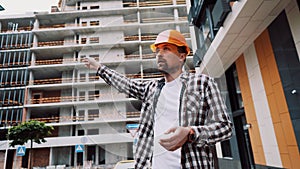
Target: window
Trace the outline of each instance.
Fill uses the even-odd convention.
[[[89,81],[95,81],[99,80],[99,77],[94,74],[96,73],[89,73]],[[98,92],[98,94],[99,94],[99,93]],[[99,96],[98,95],[98,97],[99,97]]]
[[[210,28],[210,23],[209,18],[206,18],[204,23],[203,24],[202,26],[201,24],[201,28],[203,33],[204,39],[209,38],[211,40],[212,40],[210,36],[210,31],[211,33]]]
[[[80,62],[87,56],[85,55],[81,55],[79,59],[77,56],[78,62]]]
[[[41,97],[42,99],[42,93],[34,93],[33,96],[33,102],[31,103],[35,104],[39,104],[40,102]]]
[[[92,54],[94,55],[89,55],[89,57],[93,58],[97,61],[99,61],[99,55],[97,54]]]
[[[236,89],[236,95],[238,104],[238,108],[242,109],[244,106],[244,104],[242,98],[240,86],[237,73],[237,72],[236,68],[233,72],[234,81]]]
[[[99,129],[88,129],[87,131],[87,135],[98,135],[99,133]]]
[[[90,9],[99,9],[101,7],[97,6],[90,6]]]
[[[99,110],[97,109],[90,109],[92,110],[88,110],[88,119],[89,121],[93,120],[97,118],[99,118]]]
[[[84,101],[85,99],[85,91],[81,91],[80,93],[79,91],[79,101]]]
[[[0,109],[0,127],[12,125],[14,125],[22,122],[22,115],[23,109],[21,108],[14,108],[12,109]],[[2,139],[5,137],[0,136],[0,140],[4,140],[6,139]]]
[[[90,26],[96,26],[100,25],[100,22],[98,21],[90,21]]]
[[[96,154],[96,146],[87,146],[87,159],[88,161],[92,161],[92,163],[95,163],[96,158],[95,160]]]
[[[87,26],[87,22],[85,21],[80,24],[83,26]]]
[[[77,131],[78,135],[79,136],[83,136],[85,132],[84,131],[82,128],[81,130],[79,130]]]
[[[103,144],[102,146],[98,146],[99,150],[98,158],[99,164],[105,164],[105,156],[106,152],[105,154],[105,148]]]
[[[84,110],[80,110],[79,112],[78,110],[78,114],[77,121],[84,121],[85,113],[85,111]]]
[[[83,10],[87,10],[88,9],[87,6],[83,6],[82,9]]]
[[[81,38],[81,44],[86,44],[87,38]]]
[[[86,80],[86,74],[84,73],[80,73],[79,81],[81,82],[85,82]]]
[[[97,43],[99,43],[99,37],[90,37],[90,44]]]
[[[88,94],[89,100],[94,100],[99,98],[100,96],[100,90],[97,90],[93,91],[89,91]]]
[[[18,86],[22,86],[27,84],[28,74],[26,69],[20,69],[18,70],[0,70],[0,87],[9,87]]]

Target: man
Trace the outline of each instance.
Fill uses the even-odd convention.
[[[212,148],[215,143],[230,138],[232,131],[232,124],[226,111],[226,107],[222,99],[216,83],[210,76],[189,73],[182,70],[186,58],[190,51],[183,35],[179,32],[175,30],[167,30],[160,33],[157,37],[155,43],[150,46],[152,50],[156,55],[157,68],[165,76],[161,80],[141,81],[130,79],[112,70],[90,58],[85,59],[86,67],[97,69],[97,74],[109,84],[121,91],[126,93],[142,101],[142,105],[136,153],[135,156],[136,163],[134,168],[147,168],[147,161],[151,159],[152,169],[207,168],[214,168],[212,153]]]

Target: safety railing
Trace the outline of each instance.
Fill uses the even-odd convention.
[[[128,60],[139,59],[140,57],[140,55],[138,54],[135,55],[133,54],[129,55],[125,55],[124,58],[124,59]]]
[[[17,32],[26,31],[31,31],[33,28],[33,26],[25,26],[23,27],[19,27],[15,30],[7,29],[1,29],[1,33]]]
[[[126,77],[131,78],[156,78],[163,77],[163,75],[162,74],[158,72],[159,73],[146,73],[142,75],[143,74],[126,74]]]
[[[137,2],[123,2],[123,7],[137,7]]]
[[[65,59],[56,59],[42,60],[38,60],[34,61],[34,65],[46,65],[59,64],[74,63],[78,62],[80,60],[76,58],[77,59],[73,58],[67,58]],[[82,61],[81,59],[80,61]]]
[[[174,17],[153,17],[151,18],[143,18],[141,19],[141,23],[145,23],[160,22],[167,22],[174,21]]]
[[[4,100],[0,100],[0,107],[16,106],[21,106],[24,104],[22,103],[14,100],[10,100],[6,99]]]
[[[56,84],[67,83],[71,83],[75,82],[73,83],[83,82],[92,81],[99,80],[99,77],[97,76],[89,76],[87,80],[86,77],[74,78],[58,78],[44,79],[40,79],[31,81],[28,83],[35,85],[39,85]]]
[[[135,55],[131,54],[133,55],[125,55],[124,59],[125,58],[127,60],[140,59],[140,55],[139,54]],[[142,55],[142,59],[150,59],[155,58],[155,54],[151,53],[152,54],[144,54]]]
[[[52,41],[42,42],[38,42],[37,45],[38,47],[53,46],[63,46],[65,42],[64,40],[61,40],[57,41]],[[75,41],[68,41],[70,42],[75,44]]]
[[[158,0],[154,1],[150,1],[140,2],[139,5],[141,7],[157,6],[172,5],[173,5],[173,1],[171,0]]]
[[[141,40],[144,41],[155,40],[157,36],[157,34],[152,34],[154,35],[143,35],[141,36]]]
[[[30,120],[35,120],[47,123],[55,123],[70,122],[89,121],[114,120],[124,119],[133,118],[139,118],[140,116],[140,112],[138,111],[134,112],[124,112],[126,113],[114,112],[104,113],[89,115],[87,117],[78,115],[79,116],[62,116],[46,117],[34,118],[30,118]]]
[[[0,64],[0,68],[17,67],[15,66],[29,66],[30,64],[26,62],[28,61],[21,61],[19,62],[12,62],[8,63]]]
[[[186,4],[186,0],[176,0],[176,4],[179,5],[181,5]]]
[[[109,98],[114,99],[112,98],[123,97],[124,95],[125,94],[117,93],[103,93],[99,94],[89,95],[87,97],[85,96],[62,96],[48,97],[36,98],[38,99],[33,98],[29,99],[29,102],[27,103],[34,104],[42,104],[51,103],[68,102],[86,101],[101,100],[107,99]]]
[[[127,41],[138,41],[139,40],[139,36],[137,35],[126,35],[128,36],[124,36],[124,40]]]

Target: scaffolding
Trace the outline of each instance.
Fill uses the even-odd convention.
[[[13,32],[8,32],[0,35],[0,126],[10,126],[22,122],[22,118],[25,94],[25,88],[28,83],[29,75],[28,71],[28,67],[30,64],[30,48],[32,44],[32,32],[17,32],[18,28],[16,25],[13,30],[16,30]]]

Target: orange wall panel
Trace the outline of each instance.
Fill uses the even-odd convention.
[[[235,62],[238,75],[238,80],[239,80],[242,97],[244,103],[245,113],[247,120],[247,122],[251,124],[251,128],[249,128],[249,133],[251,141],[253,152],[253,153],[255,164],[265,165],[266,163],[260,134],[259,129],[257,122],[256,114],[252,97],[250,85],[248,78],[245,61],[243,55],[241,55]]]
[[[264,85],[267,96],[268,104],[272,118],[274,126],[276,138],[278,145],[282,162],[283,168],[300,169],[299,154],[294,131],[291,120],[282,85],[277,65],[275,58],[270,40],[268,31],[266,29],[254,42],[257,57],[261,71]]]

